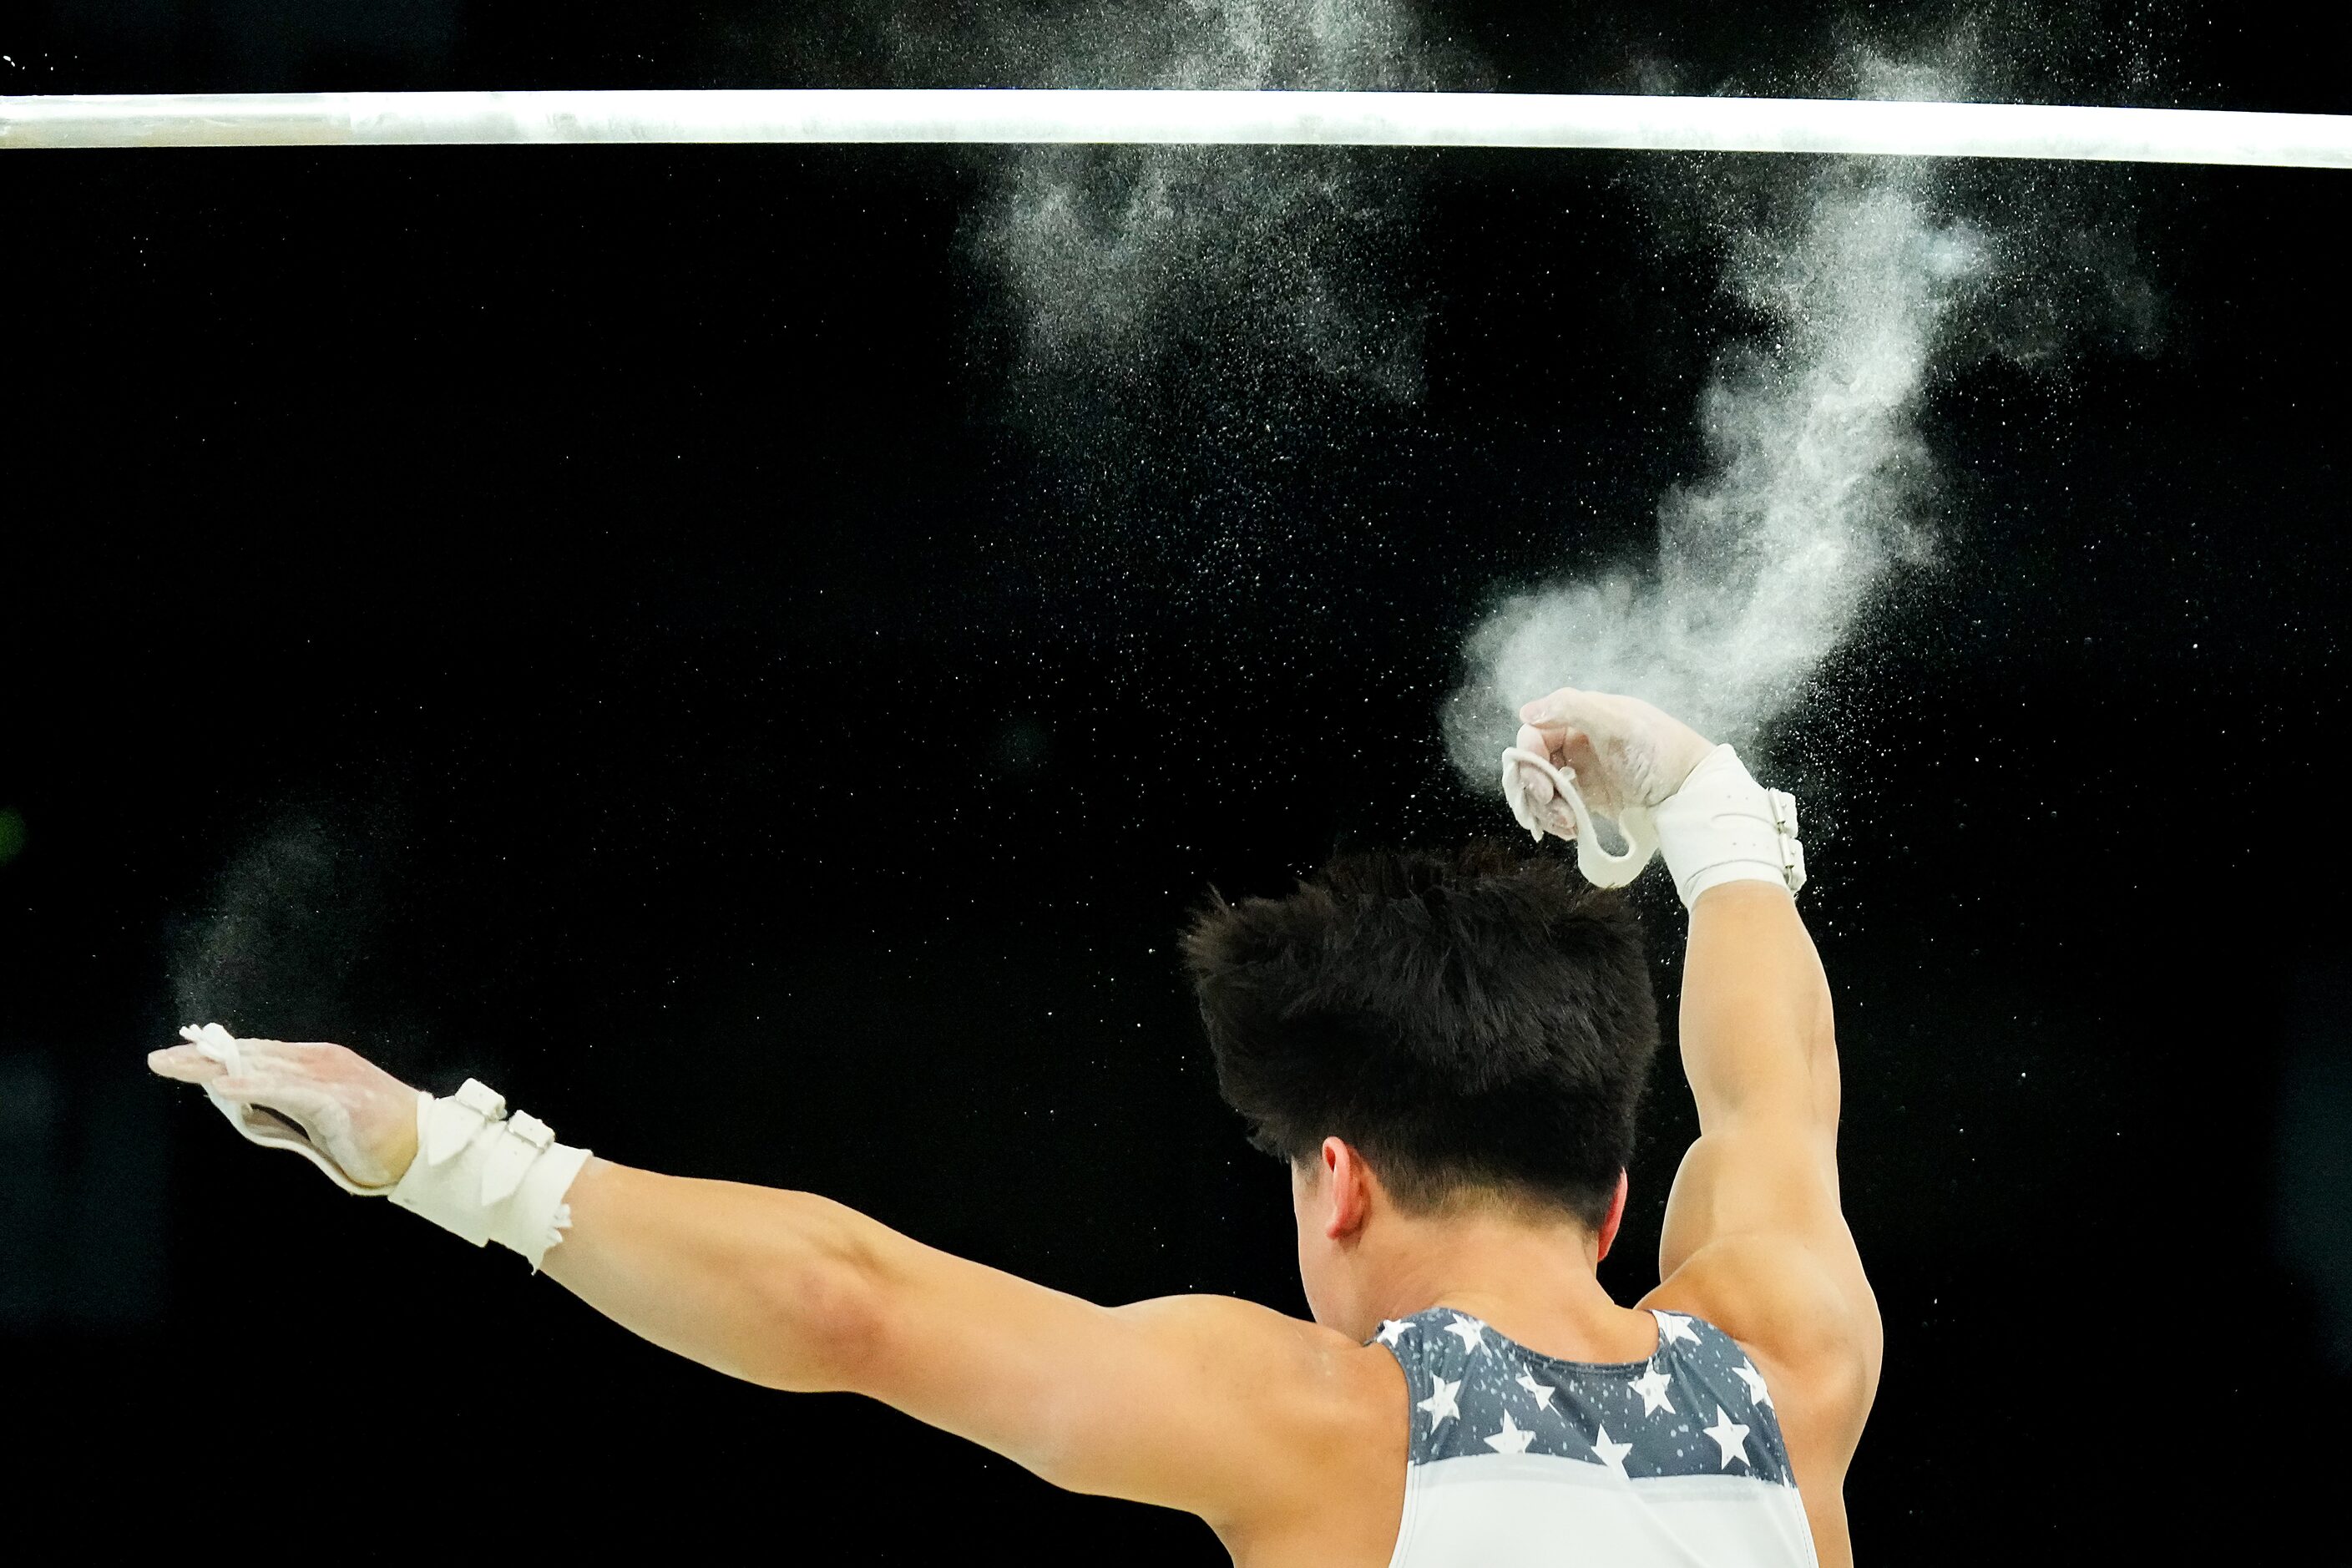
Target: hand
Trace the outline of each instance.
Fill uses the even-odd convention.
[[[416,1152],[417,1091],[341,1045],[241,1038],[236,1042],[242,1069],[236,1073],[194,1043],[153,1051],[147,1061],[158,1075],[204,1086],[254,1141],[285,1146],[306,1142],[360,1187],[389,1187],[398,1183]]]
[[[1515,744],[1572,772],[1576,786],[1592,812],[1621,820],[1628,807],[1654,807],[1672,796],[1696,766],[1713,749],[1713,744],[1686,725],[1642,700],[1564,688],[1521,707],[1522,726]],[[1549,782],[1530,767],[1524,781],[1531,804],[1540,811],[1554,795]]]

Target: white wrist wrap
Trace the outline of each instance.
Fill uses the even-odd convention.
[[[1658,843],[1686,908],[1708,889],[1733,880],[1754,879],[1779,883],[1794,894],[1803,887],[1806,876],[1793,795],[1759,785],[1728,744],[1717,746],[1696,768],[1674,795],[1653,811],[1653,824]]]
[[[468,1079],[455,1096],[439,1098],[419,1091],[416,1156],[389,1195],[394,1204],[411,1210],[478,1246],[493,1240],[526,1257],[536,1273],[548,1248],[560,1242],[571,1218],[564,1196],[591,1152],[557,1143],[548,1125],[525,1112],[508,1117],[504,1099],[478,1080]]]

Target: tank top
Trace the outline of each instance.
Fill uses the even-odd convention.
[[[1376,1338],[1397,1358],[1409,1385],[1410,1448],[1402,1522],[1390,1568],[1761,1568],[1817,1563],[1769,1393],[1750,1360],[1727,1334],[1698,1318],[1658,1310],[1659,1347],[1646,1361],[1600,1364],[1555,1359],[1527,1349],[1468,1315],[1442,1307],[1383,1323]]]

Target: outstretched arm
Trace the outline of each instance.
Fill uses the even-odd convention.
[[[1348,1418],[1350,1404],[1331,1392],[1381,1368],[1343,1336],[1229,1297],[1177,1297],[1108,1309],[923,1245],[839,1204],[812,1194],[670,1176],[593,1160],[572,1185],[568,1237],[546,1255],[545,1271],[597,1310],[650,1341],[746,1380],[785,1390],[859,1392],[993,1449],[1060,1487],[1194,1511],[1225,1531],[1270,1528],[1286,1503],[1267,1489]],[[1315,1500],[1304,1484],[1297,1506]]]
[[[663,1174],[591,1157],[569,1178],[562,1237],[550,1246],[543,1211],[530,1225],[477,1227],[522,1252],[588,1304],[645,1339],[736,1377],[780,1390],[859,1392],[993,1449],[1062,1488],[1178,1508],[1204,1518],[1231,1542],[1293,1531],[1323,1516],[1333,1479],[1318,1466],[1364,1461],[1364,1428],[1395,1433],[1394,1468],[1402,1468],[1402,1385],[1393,1363],[1330,1331],[1228,1297],[1179,1297],[1108,1309],[921,1245],[844,1205],[810,1194]],[[352,1190],[404,1193],[420,1164],[417,1093],[340,1045],[235,1041],[236,1073],[194,1043],[150,1058],[159,1074],[205,1085],[256,1141],[300,1143]],[[496,1145],[515,1119],[489,1121],[479,1149],[450,1159],[449,1170]]]

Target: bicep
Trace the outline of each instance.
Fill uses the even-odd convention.
[[[1669,1278],[1703,1247],[1719,1240],[1740,1237],[1774,1237],[1842,1254],[1853,1249],[1841,1213],[1833,1131],[1801,1117],[1744,1116],[1703,1134],[1686,1152],[1669,1194],[1660,1241],[1660,1278]]]
[[[1840,1485],[1874,1396],[1884,1348],[1879,1312],[1853,1237],[1838,1205],[1833,1151],[1826,1135],[1799,1122],[1775,1130],[1735,1123],[1694,1143],[1677,1175],[1661,1240],[1661,1284],[1643,1303],[1703,1316],[1748,1349],[1773,1387],[1799,1483],[1827,1494]]]
[[[1842,1094],[1827,980],[1790,896],[1775,885],[1732,882],[1703,893],[1693,908],[1681,1017],[1682,1056],[1699,1114],[1701,1135],[1686,1153],[1670,1194],[1661,1237],[1661,1276],[1669,1280],[1703,1255],[1730,1256],[1754,1262],[1773,1257],[1838,1280],[1841,1291],[1864,1291],[1858,1258],[1841,1212],[1835,1142]]]
[[[1670,1194],[1661,1237],[1659,1293],[1680,1299],[1738,1339],[1763,1345],[1795,1361],[1837,1356],[1843,1344],[1863,1346],[1874,1384],[1879,1317],[1856,1245],[1839,1206],[1832,1135],[1801,1122],[1758,1125],[1738,1121],[1701,1137],[1687,1152]]]
[[[1351,1384],[1350,1342],[1323,1329],[1229,1297],[1177,1297],[1109,1308],[896,1237],[875,1273],[866,1326],[853,1373],[856,1390],[1000,1453],[1060,1488],[1184,1510],[1220,1524],[1281,1501],[1267,1495],[1268,1477],[1294,1472],[1300,1436],[1343,1410]]]
[[[1878,1311],[1841,1207],[1835,1148],[1841,1091],[1831,998],[1818,956],[1787,891],[1763,883],[1729,883],[1709,890],[1694,903],[1681,1017],[1682,1052],[1703,1134],[1686,1153],[1669,1198],[1661,1240],[1661,1284],[1649,1303],[1698,1313],[1748,1347],[1774,1385],[1800,1482],[1841,1480],[1875,1390],[1882,1341]]]

